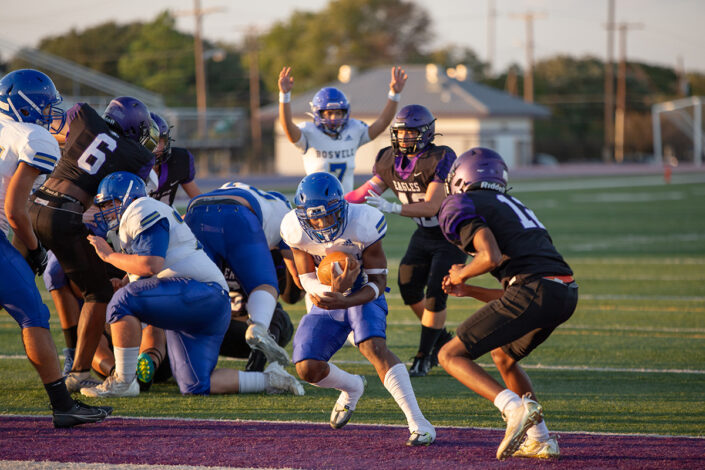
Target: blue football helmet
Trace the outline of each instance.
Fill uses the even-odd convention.
[[[159,130],[156,124],[152,121],[148,107],[138,99],[131,97],[124,96],[113,99],[108,105],[103,114],[103,118],[111,128],[120,134],[145,146],[148,150],[153,151],[157,146],[159,139]]]
[[[31,69],[21,69],[9,73],[0,80],[0,113],[6,115],[19,122],[33,123],[41,126],[56,134],[60,132],[66,121],[65,111],[57,106],[62,102],[62,98],[51,79],[44,73]]]
[[[101,180],[98,187],[98,191],[94,199],[94,204],[100,209],[94,216],[94,220],[97,226],[102,230],[106,232],[119,227],[121,217],[130,204],[136,199],[147,196],[146,186],[143,180],[138,176],[132,173],[123,171],[119,171],[110,174]],[[110,202],[114,204],[110,207],[102,207]]]
[[[171,143],[173,140],[170,135],[171,128],[164,118],[157,114],[150,111],[150,116],[152,120],[157,127],[159,131],[158,145],[154,150],[155,160],[156,164],[161,164],[167,161],[171,155]]]
[[[316,93],[310,104],[315,125],[324,132],[330,135],[337,136],[348,122],[350,105],[346,97],[341,91],[336,88],[330,87],[324,87]],[[340,119],[327,119],[322,116],[323,110],[343,110],[345,115]]]
[[[507,191],[508,177],[508,168],[502,157],[496,152],[488,148],[474,147],[461,155],[453,162],[446,179],[445,186],[447,195],[456,194],[478,189],[489,189],[503,193]]]
[[[323,243],[333,241],[344,231],[347,221],[348,204],[344,197],[342,185],[336,177],[328,173],[322,172],[317,172],[308,175],[302,179],[298,187],[294,198],[295,212],[301,226],[311,239],[319,243]],[[311,220],[330,217],[330,223],[323,227],[312,225]]]
[[[407,105],[400,110],[395,117],[390,129],[391,137],[391,142],[394,149],[402,154],[415,154],[425,149],[434,140],[435,134],[435,118],[427,108],[421,105]],[[398,135],[399,129],[410,129],[415,130],[419,133],[415,139],[405,139],[400,143]]]

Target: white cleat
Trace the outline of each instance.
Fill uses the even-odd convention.
[[[71,393],[77,393],[83,388],[88,388],[97,386],[103,383],[93,377],[90,372],[70,372],[65,378],[65,383],[67,390]]]
[[[267,379],[266,393],[271,394],[286,393],[290,393],[296,396],[303,396],[305,393],[304,389],[300,382],[294,377],[283,369],[281,365],[275,362],[271,362],[264,372]]]
[[[541,405],[528,397],[529,393],[522,397],[522,405],[506,413],[503,413],[503,417],[507,424],[505,435],[498,448],[496,456],[498,460],[503,460],[513,455],[522,442],[528,429],[542,419],[543,413]]]
[[[283,366],[289,365],[289,357],[287,352],[280,346],[276,342],[270,335],[266,328],[257,323],[252,323],[246,331],[245,337],[246,341],[250,348],[260,350],[266,357],[269,363],[276,362]]]
[[[429,446],[435,441],[436,433],[434,428],[429,429],[431,430],[426,431],[420,430],[412,431],[410,436],[406,443],[407,446]]]
[[[134,397],[139,395],[140,390],[136,376],[129,382],[119,381],[117,375],[108,376],[103,383],[94,387],[85,387],[80,390],[82,395],[90,397]]]
[[[356,405],[356,402],[354,403],[342,405],[336,402],[330,416],[330,424],[333,429],[339,429],[346,425],[349,421],[355,409],[351,409],[350,405]],[[367,380],[364,376],[360,375],[362,381],[363,391],[363,394],[367,384]],[[344,392],[341,392],[341,396]]]
[[[546,441],[535,440],[528,437],[526,439],[519,447],[512,457],[533,458],[542,459],[558,459],[560,456],[560,451],[557,440],[558,436],[553,435]]]

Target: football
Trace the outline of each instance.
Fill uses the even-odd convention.
[[[320,282],[325,285],[331,285],[331,273],[334,269],[337,275],[342,274],[350,255],[343,252],[332,252],[325,256],[318,265],[317,276]]]

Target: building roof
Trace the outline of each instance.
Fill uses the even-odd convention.
[[[402,94],[400,105],[420,104],[429,108],[436,117],[518,117],[541,118],[548,117],[551,113],[546,107],[524,101],[503,91],[468,80],[461,81],[450,77],[440,68],[430,64],[404,66],[408,79]],[[338,88],[346,95],[351,105],[351,115],[356,116],[375,116],[379,114],[385,102],[390,80],[390,67],[378,67],[354,74],[346,84],[338,81],[324,85]],[[293,116],[302,117],[310,111],[310,101],[317,90],[310,90],[292,97],[291,103]],[[275,118],[278,112],[277,103],[261,109],[262,118]]]

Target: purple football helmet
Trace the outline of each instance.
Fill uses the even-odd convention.
[[[58,106],[62,99],[53,82],[46,74],[32,69],[21,69],[9,73],[0,80],[0,113],[8,116],[16,121],[37,124],[49,130],[54,134],[58,134],[64,126],[66,120],[65,111]]]
[[[324,87],[316,93],[310,104],[315,125],[324,132],[330,135],[337,136],[348,122],[350,105],[346,97],[341,91],[336,88],[330,87]],[[343,110],[344,114],[342,118],[338,119],[327,119],[322,116],[323,110]]]
[[[407,105],[400,110],[395,117],[390,129],[392,146],[398,152],[405,154],[415,154],[423,150],[434,140],[435,134],[435,118],[427,108],[421,105]],[[399,129],[410,129],[415,130],[419,133],[414,140],[404,139],[401,146],[398,135]]]
[[[502,157],[490,148],[476,147],[467,151],[458,157],[450,168],[445,184],[447,195],[458,194],[477,189],[489,189],[503,193],[507,191],[508,175],[508,168]]]
[[[171,128],[166,121],[166,120],[156,113],[150,112],[151,119],[157,127],[159,131],[159,138],[157,147],[154,149],[155,161],[156,164],[161,164],[167,161],[171,155],[171,143],[173,140],[170,136],[170,132]]]
[[[141,144],[151,151],[155,149],[157,145],[159,137],[159,130],[150,117],[150,113],[146,105],[136,98],[124,96],[113,99],[108,105],[103,114],[103,119],[109,124],[111,128],[124,136]]]

